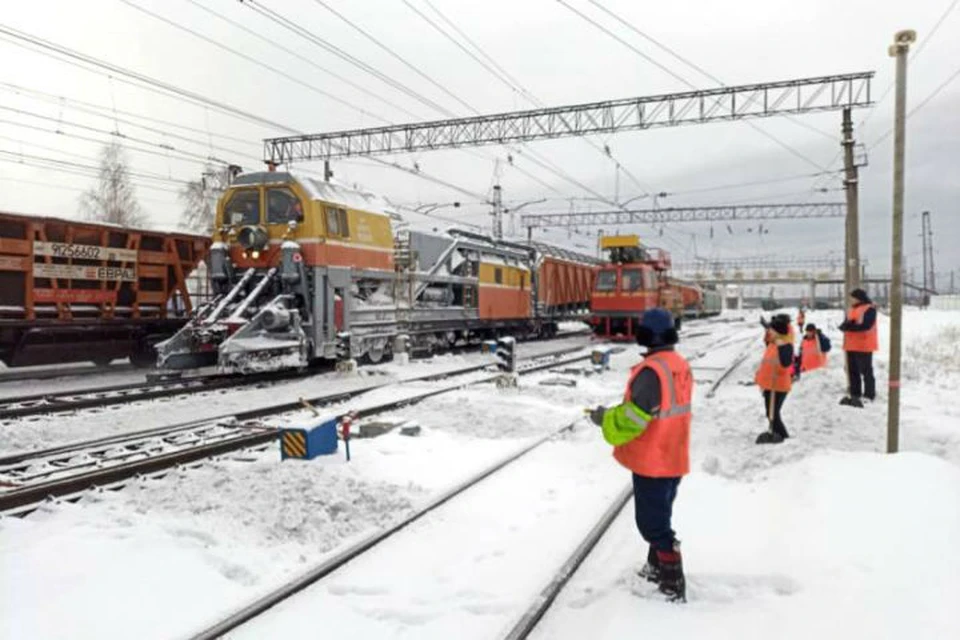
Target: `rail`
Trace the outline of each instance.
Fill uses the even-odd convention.
[[[0,512],[19,510],[15,515],[24,515],[34,509],[21,509],[50,497],[61,497],[83,491],[92,487],[122,481],[134,476],[149,473],[220,454],[269,442],[277,437],[277,429],[244,423],[257,419],[302,409],[303,403],[297,400],[257,408],[249,411],[138,432],[127,436],[116,436],[41,451],[0,457]],[[231,419],[233,424],[219,425],[235,430],[238,435],[220,438],[216,441],[171,452],[152,455],[142,458],[34,484],[24,483],[22,471],[37,463],[55,462],[61,464],[82,452],[92,450],[102,462],[105,458],[100,452],[110,446],[128,445],[151,438],[164,437],[210,427]],[[429,398],[459,389],[467,385],[494,381],[502,375],[498,373],[421,392],[392,401],[365,408],[357,412],[360,417],[367,417],[419,402]],[[525,358],[516,372],[520,375],[590,359],[589,353],[562,359],[563,355],[584,349],[582,347],[570,347]],[[329,406],[390,385],[375,385],[311,398],[306,401],[315,406]],[[484,363],[446,372],[426,374],[403,379],[399,384],[435,380],[477,372],[491,365]],[[136,455],[143,455],[141,447],[137,446]],[[529,362],[550,358],[547,362]],[[1,480],[5,473],[8,480]]]

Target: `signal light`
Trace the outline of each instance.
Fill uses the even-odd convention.
[[[506,337],[497,339],[495,355],[497,359],[497,366],[500,371],[506,373],[514,373],[516,370],[516,339],[512,337]]]

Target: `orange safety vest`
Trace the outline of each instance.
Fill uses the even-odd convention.
[[[641,435],[622,445],[614,447],[613,456],[620,464],[638,475],[650,477],[680,477],[689,473],[689,448],[693,378],[689,364],[680,354],[672,351],[662,351],[650,355],[631,370],[624,396],[624,402],[631,402],[631,389],[633,381],[642,370],[650,367],[658,376],[661,392],[659,414],[651,420]]]
[[[874,352],[878,351],[878,342],[877,323],[876,321],[869,331],[861,332],[844,332],[844,338],[843,347],[844,351],[855,352]],[[871,304],[861,304],[848,309],[846,317],[848,321],[855,324],[862,324],[865,313],[870,308],[876,308]]]
[[[812,339],[805,336],[802,341],[801,354],[801,371],[806,372],[825,366],[827,362],[827,355],[821,351],[819,336],[815,335]]]
[[[783,367],[779,362],[778,347],[783,344],[788,344],[790,339],[786,337],[778,337],[767,344],[759,367],[755,376],[755,382],[761,389],[785,393],[791,391],[792,381],[791,366]]]

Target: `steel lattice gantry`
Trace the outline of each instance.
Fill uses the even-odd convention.
[[[826,203],[753,204],[741,205],[674,207],[650,209],[613,210],[575,213],[531,214],[521,215],[521,225],[528,228],[555,227],[577,227],[686,222],[736,221],[767,219],[823,218],[841,218],[845,216],[845,204],[837,202]]]
[[[847,107],[865,107],[871,104],[871,81],[874,72],[853,73],[658,95],[427,122],[266,139],[264,143],[265,160],[276,165],[297,161],[320,160],[491,144],[501,144],[690,124],[835,110]]]
[[[842,256],[816,256],[812,257],[755,257],[720,259],[713,260],[705,259],[694,262],[673,262],[673,269],[678,272],[725,273],[731,271],[754,270],[764,270],[785,271],[797,269],[824,269],[835,270],[842,269],[844,265],[844,260]]]

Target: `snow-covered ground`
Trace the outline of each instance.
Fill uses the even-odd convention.
[[[960,312],[906,313],[901,455],[885,456],[887,318],[882,316],[877,402],[860,411],[836,405],[845,388],[837,311],[808,314],[835,342],[828,369],[805,375],[786,402],[783,417],[793,437],[782,445],[762,447],[752,444],[764,421],[757,388],[738,384],[751,380],[760,352],[756,314],[746,323],[689,323],[688,335],[712,329],[715,336],[691,337],[683,349],[688,355],[707,352],[694,362],[698,386],[694,401],[693,473],[682,482],[674,524],[683,540],[690,601],[681,607],[638,596],[630,573],[645,552],[628,507],[561,596],[539,630],[542,638],[705,637],[959,637],[960,559],[960,416],[953,400],[960,383]],[[538,386],[546,373],[522,379],[519,392],[474,386],[395,412],[423,426],[420,437],[389,436],[352,442],[353,458],[280,463],[278,452],[234,454],[118,491],[92,495],[75,504],[52,504],[24,519],[0,518],[0,638],[170,638],[186,636],[318,563],[324,555],[406,514],[446,488],[535,438],[581,416],[583,406],[616,402],[638,350],[629,346],[602,376],[577,377],[577,387]],[[595,427],[583,420],[572,434],[514,463],[511,471],[457,498],[420,523],[239,632],[236,637],[285,637],[323,629],[327,637],[487,638],[505,630],[524,609],[629,476],[610,459]],[[755,349],[712,399],[704,397],[709,383],[756,331]],[[50,420],[49,434],[83,431],[83,438],[110,427],[88,415]],[[725,336],[725,346],[711,353],[705,346]],[[150,426],[128,416],[125,428]],[[159,404],[159,416],[170,422],[169,410]]]

